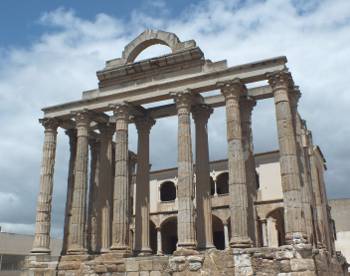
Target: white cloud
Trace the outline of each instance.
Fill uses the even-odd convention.
[[[176,18],[168,18],[168,13],[151,14],[136,9],[128,22],[100,13],[91,21],[80,18],[71,10],[61,9],[44,14],[39,21],[48,31],[26,48],[16,48],[0,49],[0,121],[1,125],[0,148],[2,155],[0,162],[1,182],[0,209],[9,211],[0,213],[0,224],[20,232],[32,231],[35,214],[35,207],[38,187],[43,131],[36,119],[43,115],[39,110],[43,107],[81,98],[81,90],[93,89],[97,86],[96,71],[103,68],[105,60],[119,57],[125,45],[146,28],[157,28],[175,32],[182,40],[195,39],[208,58],[214,60],[227,59],[230,66],[286,54],[295,80],[303,94],[300,104],[300,111],[314,134],[315,142],[320,145],[328,161],[327,181],[329,194],[333,197],[350,196],[347,180],[350,150],[347,145],[350,138],[350,128],[348,123],[350,98],[347,88],[347,79],[350,74],[349,64],[350,60],[350,2],[338,0],[318,1],[290,1],[280,0],[248,1],[242,6],[240,1],[220,1],[210,0],[191,7]],[[152,130],[151,159],[154,168],[175,165],[176,157],[176,118],[169,120],[160,120]],[[53,232],[59,236],[63,219],[68,156],[66,136],[60,131],[58,142],[53,209]],[[257,105],[254,114],[254,134],[256,152],[276,148],[276,135],[273,104],[270,100]],[[209,123],[210,151],[213,159],[226,157],[224,109],[219,109],[213,115]],[[136,130],[131,126],[130,142],[132,150],[136,148]],[[164,50],[150,48],[148,56]],[[170,138],[165,140],[164,133]],[[166,3],[159,0],[160,5]],[[9,203],[12,195],[13,201]]]

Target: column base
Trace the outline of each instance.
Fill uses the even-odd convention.
[[[88,251],[86,248],[71,248],[67,250],[67,255],[87,255]]]
[[[204,251],[209,250],[213,248],[217,248],[212,244],[209,244],[199,247],[198,248],[199,251]]]
[[[47,254],[47,255],[51,253],[51,250],[47,248],[43,248],[39,247],[38,248],[34,248],[29,252],[32,254]]]
[[[181,256],[198,255],[199,253],[199,252],[193,248],[189,248],[183,247],[178,246],[177,250],[173,252],[173,255],[176,256]]]
[[[101,248],[100,251],[102,254],[105,253],[109,253],[110,251],[110,249],[108,248]]]
[[[250,238],[246,237],[232,237],[230,241],[230,247],[233,248],[251,248],[253,245],[252,240]]]
[[[151,248],[142,248],[138,254],[138,256],[147,256],[152,255],[153,252],[152,252]]]
[[[132,255],[132,252],[128,246],[111,245],[109,254],[110,253],[116,256],[121,257],[128,257]]]

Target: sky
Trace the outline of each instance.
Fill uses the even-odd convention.
[[[350,94],[347,89],[350,76],[350,0],[256,0],[238,1],[234,0],[172,1],[159,0],[149,1],[113,1],[109,0],[91,1],[78,1],[58,0],[44,1],[34,0],[21,2],[4,0],[0,3],[0,157],[0,225],[3,231],[32,234],[34,230],[36,201],[39,186],[40,164],[42,155],[43,127],[37,122],[43,115],[41,111],[43,107],[80,99],[82,91],[97,88],[96,72],[104,67],[106,60],[120,57],[124,46],[147,28],[164,30],[176,33],[182,41],[194,39],[207,58],[213,61],[225,60],[232,66],[283,55],[287,56],[289,68],[302,93],[302,97],[299,103],[299,111],[313,133],[315,144],[319,145],[327,161],[326,184],[329,199],[350,197],[349,177],[350,173],[350,123]],[[158,120],[151,132],[151,156],[152,170],[175,166],[177,151],[176,145],[177,125],[176,117]],[[61,237],[65,202],[68,162],[68,140],[63,131],[59,129],[55,170],[51,233],[53,237]],[[274,105],[272,100],[265,100],[258,103],[253,112],[253,130],[255,153],[278,149]],[[224,108],[215,109],[208,123],[210,155],[211,160],[226,158],[225,121]],[[138,59],[150,57],[170,51],[164,46],[153,46],[142,53]],[[137,139],[135,127],[130,124],[129,147],[136,152]]]

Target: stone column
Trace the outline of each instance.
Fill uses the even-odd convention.
[[[316,236],[317,240],[316,243],[318,248],[323,249],[327,248],[327,240],[325,231],[324,226],[325,228],[326,223],[324,219],[323,205],[322,194],[320,187],[320,178],[316,162],[316,158],[314,154],[314,147],[312,139],[312,133],[308,130],[308,153],[310,162],[311,182],[313,191],[315,198],[315,202],[316,210],[315,208],[316,216]]]
[[[302,121],[298,112],[298,103],[301,96],[300,90],[296,86],[289,92],[289,96],[294,129],[296,140],[297,157],[300,175],[301,192],[304,217],[305,224],[307,236],[307,240],[312,243],[314,238],[313,237],[313,219],[311,211],[311,195],[312,193],[307,166],[306,155],[307,155],[304,151],[302,132]]]
[[[195,165],[196,171],[196,199],[197,221],[196,220],[197,228],[196,227],[197,233],[198,248],[203,249],[214,248],[213,242],[212,221],[211,198],[210,174],[208,137],[207,123],[210,116],[213,111],[211,107],[203,104],[194,106],[192,110],[192,113],[196,129],[196,161]]]
[[[266,219],[262,219],[261,221],[260,219],[262,231],[262,245],[263,247],[267,247],[269,243],[268,238],[267,224],[267,220]]]
[[[193,162],[191,138],[190,110],[191,108],[192,95],[190,91],[183,91],[185,92],[180,92],[175,95],[175,99],[178,117],[178,192],[177,196],[178,202],[178,239],[177,250],[179,254],[187,252],[187,253],[194,252],[197,244],[196,240],[195,225],[195,217],[193,200],[194,198],[193,171]]]
[[[89,140],[91,157],[90,166],[90,178],[89,193],[88,216],[88,224],[87,228],[88,230],[87,241],[89,250],[94,253],[100,250],[101,244],[101,238],[100,234],[98,230],[99,222],[101,218],[99,212],[100,208],[100,204],[98,195],[102,192],[100,180],[100,172],[99,174],[100,167],[100,141],[92,136]]]
[[[141,255],[151,255],[152,253],[150,246],[149,203],[150,196],[149,183],[150,180],[149,175],[150,166],[149,161],[149,136],[151,127],[155,124],[155,120],[148,116],[143,117],[139,117],[135,119],[135,123],[138,134],[138,146],[137,159],[138,157],[136,180],[136,202],[135,225],[135,250]]]
[[[226,104],[227,130],[228,152],[229,187],[231,218],[231,237],[230,246],[234,248],[242,248],[251,247],[252,243],[248,231],[248,199],[245,163],[243,153],[243,147],[241,123],[240,108],[240,96],[246,92],[246,89],[239,79],[235,79],[232,81],[219,84],[221,91],[225,98]]]
[[[113,205],[113,214],[112,237],[112,244],[111,249],[122,256],[126,256],[130,255],[129,238],[130,213],[129,210],[129,164],[128,137],[129,109],[127,104],[123,103],[112,106],[116,122],[116,131],[115,154],[115,171],[114,182]]]
[[[115,126],[103,124],[99,124],[100,138],[100,150],[99,159],[100,167],[99,171],[100,175],[99,176],[101,185],[101,189],[98,194],[99,208],[100,213],[99,218],[100,227],[98,227],[97,235],[100,236],[101,242],[101,247],[100,251],[103,253],[108,252],[111,245],[111,227],[112,207],[113,191],[113,187],[112,154],[112,143],[113,135],[115,130]]]
[[[284,201],[285,224],[286,240],[286,244],[304,243],[306,236],[305,222],[302,216],[302,201],[300,175],[297,156],[296,140],[295,138],[293,126],[293,120],[288,93],[289,88],[292,82],[290,74],[285,71],[278,71],[267,75],[268,80],[273,90],[275,104],[279,144],[281,173],[282,186]]]
[[[254,154],[253,138],[252,129],[252,112],[256,102],[253,98],[249,97],[242,97],[240,104],[240,110],[242,129],[243,150],[245,163],[246,175],[247,186],[248,200],[248,230],[249,236],[252,241],[256,246],[257,229],[258,229],[255,209],[254,202],[256,201],[257,193],[256,172],[255,167],[256,169]]]
[[[72,213],[70,221],[67,254],[83,254],[87,253],[87,250],[85,242],[86,226],[86,208],[87,186],[88,158],[88,133],[90,120],[88,112],[81,112],[75,113],[75,117],[77,132],[77,148],[74,172],[74,187],[72,205]]]
[[[159,256],[163,255],[162,246],[162,241],[161,228],[159,227],[156,228],[157,234],[157,255]]]
[[[45,127],[45,131],[42,160],[40,182],[40,187],[37,204],[35,233],[33,247],[30,253],[35,253],[50,254],[50,238],[51,216],[51,207],[53,186],[53,182],[55,158],[57,134],[57,130],[59,123],[57,119],[44,118],[38,121]]]
[[[268,238],[268,246],[271,247],[277,247],[279,246],[278,241],[278,232],[276,228],[276,219],[273,218],[273,217],[269,217],[266,219]]]
[[[69,223],[71,215],[71,210],[73,194],[74,186],[74,165],[76,157],[76,149],[77,137],[77,133],[76,129],[69,129],[65,132],[69,138],[70,151],[70,155],[68,171],[67,191],[66,198],[65,213],[64,230],[64,234],[61,254],[64,255],[67,253],[67,247],[69,231]]]
[[[229,234],[228,223],[226,220],[223,224],[224,228],[224,235],[225,249],[229,249],[230,248],[229,239]]]
[[[214,196],[218,197],[216,196],[218,196],[217,189],[217,181],[216,177],[217,176],[213,177],[214,185]]]

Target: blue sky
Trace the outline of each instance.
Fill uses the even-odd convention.
[[[36,199],[39,185],[40,166],[42,151],[43,129],[37,120],[43,116],[41,108],[81,98],[82,91],[97,88],[96,72],[104,67],[106,60],[120,57],[124,46],[147,28],[160,29],[176,33],[182,41],[194,38],[208,60],[217,61],[226,59],[229,66],[285,55],[296,84],[300,86],[302,97],[299,104],[299,111],[313,132],[314,142],[321,147],[327,162],[326,182],[329,198],[350,197],[349,179],[350,169],[350,124],[350,96],[348,84],[350,73],[350,0],[254,0],[240,1],[236,0],[170,1],[159,0],[135,1],[63,1],[48,0],[14,1],[0,0],[0,7],[0,165],[0,223],[4,231],[27,233],[32,233],[34,228]],[[176,118],[158,120],[152,129],[150,155],[153,170],[176,165]],[[53,235],[59,237],[62,233],[62,226],[69,153],[67,136],[60,129],[58,138],[53,205]],[[275,113],[272,99],[258,102],[253,113],[253,131],[255,153],[277,149]],[[226,158],[225,115],[223,107],[215,110],[208,123],[210,155],[211,160]],[[165,52],[167,48],[154,46],[142,52],[142,57],[149,57]],[[130,149],[135,151],[137,143],[135,129],[131,124],[129,139]],[[167,132],[167,140],[162,139]]]
[[[37,21],[45,12],[47,12],[62,8],[74,10],[78,17],[91,20],[95,18],[96,14],[103,13],[127,21],[129,20],[132,12],[136,10],[140,11],[144,11],[150,14],[156,15],[162,7],[167,8],[162,11],[166,12],[169,17],[173,18],[178,16],[185,9],[192,5],[194,5],[200,0],[195,0],[191,1],[185,0],[167,1],[165,5],[163,1],[141,0],[130,0],[126,1],[106,0],[51,0],[47,1],[43,0],[17,1],[3,0],[0,3],[0,32],[1,34],[0,47],[26,46],[41,36],[43,32],[51,31]]]

